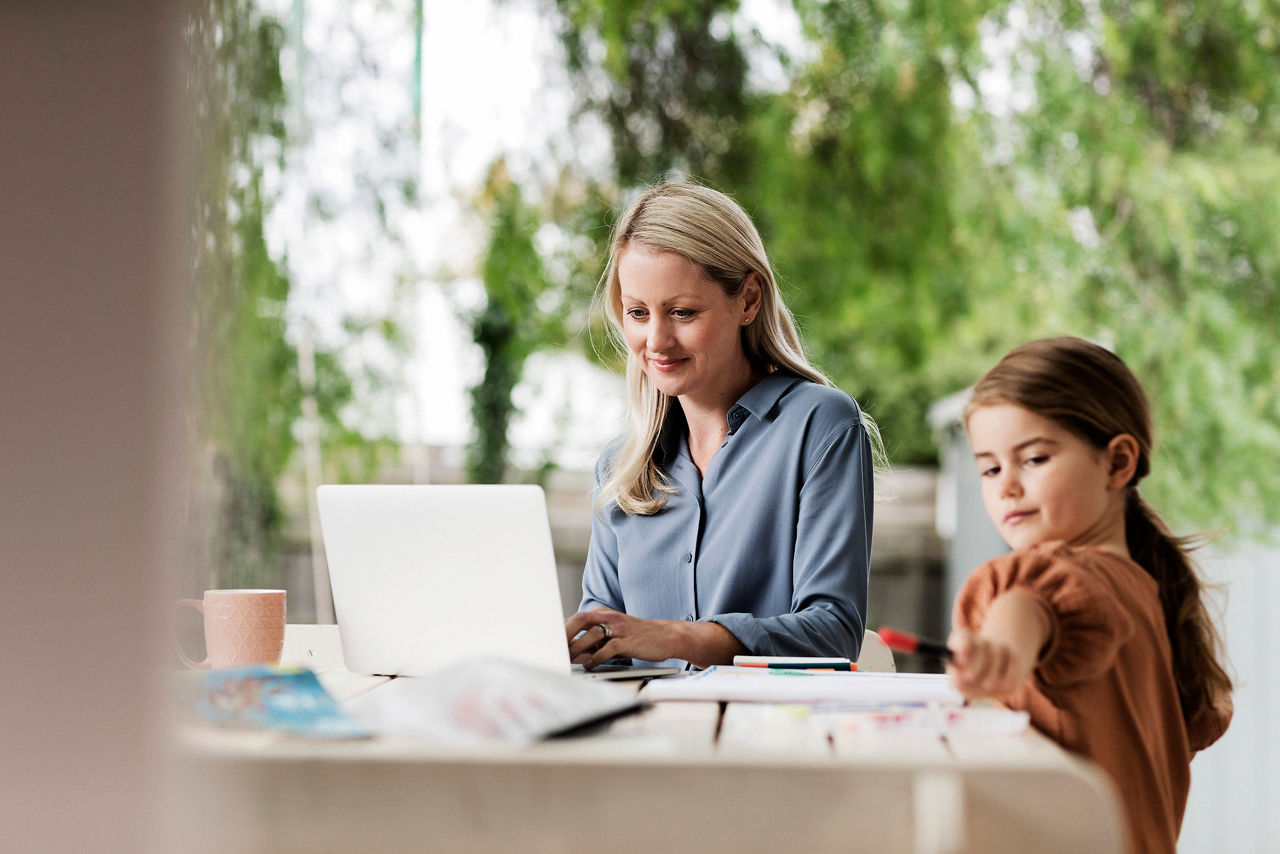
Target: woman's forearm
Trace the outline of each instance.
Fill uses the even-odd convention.
[[[684,658],[699,668],[731,664],[734,656],[748,653],[747,649],[732,632],[716,622],[672,622],[678,637],[677,642],[681,651],[675,657]]]

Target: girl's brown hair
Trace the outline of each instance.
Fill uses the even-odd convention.
[[[1103,347],[1078,338],[1062,337],[1031,341],[1013,350],[976,383],[964,418],[983,405],[1013,404],[1056,422],[1099,449],[1106,448],[1111,439],[1120,434],[1131,434],[1139,445],[1139,458],[1133,479],[1128,486],[1125,515],[1126,541],[1131,557],[1158,582],[1183,714],[1189,727],[1226,701],[1233,684],[1220,660],[1221,642],[1202,598],[1203,585],[1189,555],[1198,538],[1175,536],[1156,512],[1139,497],[1138,482],[1149,472],[1154,433],[1147,397],[1139,381],[1120,358]]]

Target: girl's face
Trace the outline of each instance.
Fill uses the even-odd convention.
[[[1136,461],[1136,440],[1123,433],[1101,451],[1055,422],[1014,404],[996,404],[981,407],[971,412],[966,425],[980,475],[985,508],[1005,541],[1015,550],[1052,540],[1124,549],[1124,490]]]
[[[750,367],[741,342],[741,328],[754,317],[759,303],[759,291],[751,282],[737,298],[728,297],[720,287],[706,278],[701,269],[680,255],[668,252],[655,252],[637,243],[622,252],[618,262],[623,331],[629,350],[656,388],[669,395],[699,401],[716,402],[726,394],[737,390]]]

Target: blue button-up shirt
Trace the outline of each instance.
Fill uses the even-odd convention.
[[[767,376],[745,393],[727,415],[729,434],[702,477],[691,458],[684,418],[676,401],[657,450],[657,461],[677,491],[655,516],[629,516],[612,504],[596,510],[583,581],[581,611],[602,605],[645,619],[711,620],[727,627],[752,654],[857,657],[864,634],[873,512],[873,468],[869,441],[858,405],[842,391],[779,372]],[[596,467],[597,489],[617,454],[617,443],[603,453]]]

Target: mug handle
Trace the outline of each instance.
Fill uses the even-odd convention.
[[[179,641],[175,638],[175,646],[179,657],[186,667],[193,669],[208,669],[210,666],[208,656],[198,662],[192,661],[184,652]],[[175,607],[179,609],[183,607],[190,607],[198,611],[203,615],[203,604],[202,600],[194,599],[182,599],[175,602]]]

